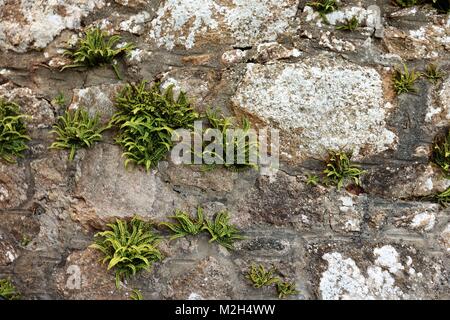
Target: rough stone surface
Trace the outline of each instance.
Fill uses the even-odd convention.
[[[450,116],[450,16],[437,13],[429,4],[401,9],[389,1],[340,1],[339,10],[326,15],[328,23],[303,0],[152,0],[76,0],[62,1],[0,0],[0,98],[16,101],[28,116],[29,148],[16,164],[0,163],[0,278],[11,278],[26,299],[129,299],[133,289],[140,289],[145,299],[276,299],[274,288],[255,289],[244,276],[251,264],[275,265],[282,277],[295,283],[299,293],[288,299],[449,299],[450,245],[450,209],[431,201],[431,196],[448,189],[450,182],[437,166],[430,163],[433,138],[448,129]],[[172,84],[175,95],[184,90],[200,114],[211,107],[226,115],[249,119],[254,128],[280,129],[280,163],[278,168],[234,172],[219,168],[206,172],[202,166],[177,165],[168,156],[149,172],[137,167],[124,168],[122,150],[115,143],[116,129],[105,130],[102,141],[89,149],[79,150],[73,162],[68,161],[68,151],[47,149],[55,139],[50,130],[59,115],[67,109],[85,108],[92,114],[99,113],[105,125],[115,111],[115,95],[128,82],[160,82],[162,90]],[[164,238],[159,245],[164,260],[124,282],[120,291],[115,288],[114,274],[99,263],[100,255],[89,247],[96,232],[118,217],[129,218],[136,214],[155,223],[156,233]],[[111,67],[59,70],[70,61],[63,53],[68,44],[74,44],[86,29],[95,26],[122,37],[121,42],[132,42],[136,46],[130,54],[117,60],[123,80],[117,79]],[[167,219],[178,209],[194,214],[200,205],[209,220],[220,210],[229,210],[232,223],[239,227],[246,237],[231,252],[210,241],[206,234],[169,241],[169,232],[156,224]],[[308,183],[308,175],[322,176],[326,151],[331,148],[353,151],[353,158],[365,171],[359,188],[350,182],[342,188]],[[395,95],[391,74],[404,64],[420,73],[432,62],[446,75],[434,84],[422,77],[414,84],[418,93]],[[354,15],[361,24],[353,33],[335,29]],[[61,92],[65,97],[65,105],[59,106],[53,100]]]
[[[382,79],[379,73],[371,68],[363,68],[337,59],[331,62],[327,56],[295,64],[248,65],[246,74],[233,100],[236,106],[259,117],[268,122],[273,122],[283,129],[290,132],[290,137],[294,134],[296,145],[293,150],[295,156],[315,156],[329,149],[348,148],[354,150],[355,155],[367,155],[380,152],[395,146],[396,134],[385,127],[387,114],[392,106],[383,99]]]

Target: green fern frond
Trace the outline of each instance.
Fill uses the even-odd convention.
[[[100,125],[100,116],[97,114],[94,118],[89,117],[89,113],[81,108],[80,108],[75,111],[66,111],[64,115],[58,117],[58,122],[55,124],[51,133],[56,134],[56,141],[49,147],[52,149],[70,149],[69,160],[73,160],[77,150],[81,148],[88,148],[92,147],[94,143],[102,139],[102,132],[108,128]]]
[[[117,219],[114,224],[107,224],[111,230],[100,232],[95,235],[96,241],[90,247],[99,251],[103,254],[102,263],[108,263],[107,270],[115,269],[116,285],[118,289],[120,285],[120,281],[133,275],[142,270],[147,270],[152,266],[153,262],[160,261],[164,258],[157,247],[160,238],[153,233],[151,224],[143,221],[136,217],[134,217],[129,224],[124,220]]]
[[[82,38],[74,49],[69,49],[64,52],[64,55],[69,57],[73,60],[72,64],[64,66],[61,70],[72,68],[82,67],[91,68],[104,65],[111,65],[113,68],[118,78],[122,79],[118,71],[116,58],[124,54],[129,54],[134,48],[134,44],[126,43],[118,48],[121,37],[117,35],[110,36],[105,32],[98,28],[91,28],[86,31],[83,40]]]
[[[0,97],[0,158],[9,163],[15,163],[18,157],[22,158],[24,151],[28,149],[26,143],[32,139],[27,134],[25,120],[29,117],[20,113],[20,107],[16,103],[4,100]]]

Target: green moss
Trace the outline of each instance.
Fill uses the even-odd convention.
[[[65,66],[61,69],[82,67],[91,68],[99,66],[108,65],[112,66],[118,78],[121,79],[120,75],[117,68],[117,62],[116,58],[124,54],[128,54],[134,47],[132,44],[126,43],[122,46],[118,47],[118,43],[121,41],[121,37],[117,35],[110,36],[105,32],[97,28],[92,28],[85,31],[84,38],[79,41],[74,49],[65,50],[65,55],[70,57],[73,61],[73,64]]]
[[[23,157],[24,151],[28,149],[27,144],[25,144],[32,139],[27,134],[27,130],[25,124],[25,120],[29,117],[20,113],[20,108],[16,103],[4,100],[0,97],[0,158],[9,163],[15,163],[17,157]]]
[[[116,277],[116,287],[119,288],[121,280],[131,276],[142,270],[147,270],[152,266],[153,262],[161,261],[163,257],[157,247],[160,238],[153,233],[151,224],[134,217],[129,224],[126,220],[117,219],[115,223],[107,225],[110,230],[97,233],[95,236],[97,240],[89,247],[99,250],[103,255],[102,263],[108,263],[108,270],[114,269]]]
[[[70,150],[69,156],[69,160],[73,161],[77,150],[84,148],[88,148],[93,146],[95,142],[102,140],[102,132],[108,128],[100,125],[100,117],[98,114],[94,117],[90,117],[87,111],[79,107],[75,112],[71,111],[66,111],[64,115],[58,117],[58,122],[53,127],[52,133],[56,134],[56,141],[49,147],[52,149],[66,149]]]
[[[144,166],[147,171],[156,166],[166,155],[173,148],[172,133],[175,129],[185,128],[192,129],[194,121],[200,117],[194,110],[187,98],[184,92],[180,93],[178,98],[174,100],[173,89],[171,85],[165,92],[161,92],[159,82],[150,87],[144,81],[137,85],[131,84],[127,85],[124,89],[117,97],[116,101],[117,113],[114,115],[111,123],[119,128],[119,134],[115,140],[124,150],[123,156],[126,157],[125,166],[131,163]]]

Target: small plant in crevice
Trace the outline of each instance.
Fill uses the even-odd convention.
[[[397,68],[394,70],[393,79],[394,85],[394,89],[397,94],[407,93],[410,92],[415,93],[418,91],[414,85],[416,81],[421,75],[414,70],[410,71],[406,65],[407,64],[403,64],[403,71]]]
[[[20,294],[12,283],[10,279],[0,279],[0,298],[8,300],[19,300],[21,296],[20,295]]]
[[[258,144],[256,137],[252,137],[250,133],[251,128],[250,123],[246,118],[243,119],[241,127],[237,126],[233,118],[220,116],[217,111],[207,110],[206,117],[210,127],[204,130],[203,136],[208,136],[210,130],[216,130],[220,132],[219,139],[214,140],[213,143],[205,142],[202,148],[202,154],[200,155],[203,160],[207,158],[213,159],[218,162],[223,164],[226,169],[237,172],[243,171],[258,167]],[[217,165],[217,163],[209,164],[203,163],[204,170],[213,170]],[[228,152],[232,158],[232,162],[227,158]],[[215,148],[211,149],[212,144]]]
[[[450,177],[450,130],[447,130],[446,135],[437,135],[434,140],[432,148],[431,158],[431,162],[435,164],[441,168],[446,177]]]
[[[420,1],[418,0],[394,0],[394,3],[398,6],[404,8],[410,7],[413,6],[420,4]]]
[[[2,159],[8,163],[15,163],[17,158],[23,158],[23,152],[28,149],[27,144],[26,143],[32,139],[27,135],[27,131],[25,121],[28,117],[20,112],[20,107],[16,103],[4,100],[0,97],[0,159]]]
[[[296,289],[296,285],[292,282],[288,282],[276,275],[277,269],[273,265],[270,269],[266,270],[264,266],[260,264],[257,266],[252,264],[246,276],[246,277],[252,284],[256,288],[260,288],[273,285],[276,289],[277,293],[279,299],[283,299],[290,295],[295,295],[299,293]]]
[[[277,286],[278,297],[281,299],[283,299],[290,295],[295,295],[299,293],[299,291],[297,291],[295,284],[292,282],[284,282],[280,281],[276,284]]]
[[[432,4],[433,7],[437,9],[439,13],[449,13],[450,11],[450,1],[448,0],[431,0]]]
[[[73,64],[65,66],[61,69],[82,67],[91,68],[106,65],[111,65],[118,78],[121,79],[117,66],[117,58],[124,54],[128,54],[134,47],[134,45],[127,43],[119,46],[118,44],[121,40],[121,36],[115,35],[109,36],[107,33],[96,27],[85,31],[84,38],[79,41],[75,48],[66,50],[64,54],[73,60]]]
[[[70,150],[69,159],[71,161],[75,158],[76,151],[82,148],[87,148],[92,147],[94,143],[102,139],[102,132],[108,128],[108,126],[104,127],[100,124],[100,117],[98,114],[92,118],[88,112],[81,108],[80,108],[75,111],[65,111],[64,115],[58,117],[57,123],[53,127],[52,133],[56,134],[56,141],[49,147],[52,149],[66,149]]]
[[[197,210],[197,219],[193,218],[187,213],[177,210],[174,216],[168,217],[177,221],[178,223],[161,222],[161,225],[165,226],[171,230],[175,234],[169,238],[172,240],[189,235],[196,235],[203,231],[204,223],[204,219],[203,210],[200,206]]]
[[[320,180],[320,178],[316,175],[308,175],[307,178],[307,182],[306,180],[307,185],[311,185],[315,186],[319,184]]]
[[[344,24],[336,26],[336,29],[339,30],[348,31],[352,31],[356,30],[359,26],[360,23],[357,17],[355,16],[354,16],[350,19],[346,19]]]
[[[63,107],[65,105],[66,101],[66,99],[63,93],[61,92],[59,92],[57,96],[51,101],[53,103],[51,104],[57,105],[61,107]]]
[[[441,79],[446,76],[446,73],[441,71],[435,64],[429,64],[426,69],[426,70],[423,74],[428,80],[434,84],[435,84]]]
[[[351,162],[351,158],[352,154],[342,151],[328,151],[328,158],[325,162],[326,164],[326,168],[323,172],[325,176],[326,184],[331,184],[337,186],[338,190],[342,188],[347,180],[352,180],[356,186],[361,186],[360,176],[366,172],[361,170],[359,166]]]
[[[205,220],[205,225],[204,223],[203,229],[209,232],[211,238],[209,242],[213,242],[215,241],[219,244],[228,249],[233,249],[233,245],[236,240],[240,240],[244,239],[239,229],[235,225],[230,224],[229,220],[230,218],[228,212],[222,211],[218,212],[213,220]]]
[[[32,240],[28,235],[22,235],[20,242],[20,245],[24,247],[28,246],[28,244],[30,244]]]
[[[163,93],[158,82],[148,88],[146,81],[142,81],[139,85],[128,84],[116,98],[116,106],[118,110],[112,118],[111,124],[117,126],[119,131],[116,141],[124,150],[123,156],[126,157],[125,168],[131,163],[144,166],[148,171],[166,156],[167,152],[173,148],[172,133],[175,129],[185,128],[189,129],[193,128],[194,121],[199,117],[188,100],[184,92],[180,93],[177,99],[174,99],[173,86],[169,86]]]
[[[315,9],[320,15],[325,22],[328,22],[326,15],[338,9],[338,5],[336,1],[334,0],[320,0],[312,2],[307,2],[306,5],[311,7]]]
[[[437,203],[446,208],[449,206],[450,202],[450,187],[445,190],[439,193],[432,195],[426,196],[422,198],[423,200],[432,201]]]
[[[271,267],[267,271],[264,266],[260,264],[259,266],[253,265],[251,266],[246,277],[253,285],[256,288],[260,288],[264,286],[269,286],[273,284],[275,284],[279,282],[279,278],[273,275],[276,271],[275,267]]]
[[[125,220],[117,219],[115,223],[106,225],[111,229],[95,234],[96,242],[89,247],[99,250],[103,255],[102,263],[108,263],[108,270],[115,269],[116,287],[119,288],[121,280],[126,279],[140,271],[149,269],[154,262],[161,261],[163,258],[161,253],[156,246],[161,238],[154,234],[151,223],[145,222],[135,216],[129,223]]]
[[[136,289],[134,289],[131,294],[130,297],[131,300],[143,300],[143,296],[140,290]]]

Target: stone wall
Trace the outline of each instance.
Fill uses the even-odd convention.
[[[28,124],[32,141],[24,159],[13,165],[0,164],[0,277],[10,277],[26,299],[127,299],[131,289],[139,288],[146,299],[242,299],[275,297],[271,289],[253,289],[243,275],[251,263],[274,264],[301,292],[292,299],[449,299],[450,245],[449,210],[433,203],[417,200],[421,197],[442,191],[450,185],[437,168],[428,163],[433,136],[447,128],[450,115],[450,76],[435,85],[421,78],[417,83],[418,93],[397,96],[392,89],[392,70],[403,63],[420,71],[433,61],[450,75],[450,18],[427,5],[400,9],[387,0],[341,0],[339,10],[328,15],[329,25],[302,0],[74,0],[60,1],[0,0],[0,96],[20,103],[23,111],[34,117]],[[81,105],[100,113],[106,122],[114,111],[114,97],[126,81],[160,80],[186,92],[201,113],[210,105],[221,109],[225,115],[249,116],[255,126],[264,125],[281,130],[281,170],[268,177],[256,171],[231,172],[221,168],[205,172],[195,166],[180,166],[164,160],[148,174],[142,168],[124,169],[120,148],[114,142],[114,132],[108,132],[103,142],[88,150],[80,150],[73,162],[67,161],[67,152],[47,150],[53,139],[49,132],[57,116],[65,110],[51,101],[60,91],[67,97],[72,108]],[[203,236],[162,243],[165,260],[127,282],[123,290],[115,290],[114,274],[98,263],[99,255],[89,248],[95,232],[116,217],[130,217],[135,214],[159,222],[179,208],[192,212],[201,205],[208,215],[226,207],[247,237],[231,252],[209,243]],[[130,56],[119,63],[125,81],[118,80],[110,68],[58,71],[68,61],[61,55],[68,42],[75,42],[81,31],[94,24],[137,45]],[[323,170],[322,160],[327,149],[350,148],[367,173],[361,182],[364,192],[308,185],[306,176]],[[337,31],[334,26],[355,15],[363,24],[354,32]],[[74,273],[81,273],[80,287],[72,285]]]

